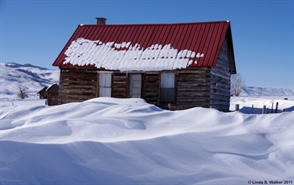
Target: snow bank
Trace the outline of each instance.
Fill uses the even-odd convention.
[[[294,179],[293,170],[293,120],[294,112],[259,115],[253,115],[243,114],[239,112],[223,113],[213,109],[195,108],[182,111],[173,111],[162,110],[139,99],[97,98],[79,103],[73,103],[51,107],[40,105],[27,104],[26,107],[18,104],[3,104],[0,116],[1,130],[0,140],[1,148],[0,184],[248,184],[248,181],[290,180]]]

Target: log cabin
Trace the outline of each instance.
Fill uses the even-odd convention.
[[[196,107],[214,108],[225,112],[229,111],[230,99],[230,89],[231,75],[236,74],[236,70],[230,21],[200,22],[168,24],[106,24],[106,18],[97,18],[97,24],[84,25],[80,23],[52,65],[60,68],[60,76],[58,100],[58,104],[82,101],[98,97],[133,98],[141,98],[148,102],[164,109],[181,110]]]
[[[48,87],[44,87],[39,91],[36,93],[39,95],[39,99],[47,99],[47,92],[46,91]]]
[[[47,88],[46,91],[46,95],[47,99],[46,104],[50,106],[54,105],[58,105],[59,103],[59,88],[58,84],[53,84]]]

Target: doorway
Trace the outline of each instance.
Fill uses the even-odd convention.
[[[129,98],[141,98],[141,94],[142,82],[142,75],[140,74],[129,74]]]

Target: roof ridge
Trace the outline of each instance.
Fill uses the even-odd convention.
[[[199,22],[190,22],[174,23],[151,23],[141,24],[143,23],[135,24],[107,24],[103,25],[93,24],[78,24],[81,26],[102,26],[100,27],[107,26],[162,26],[179,25],[184,25],[201,24],[205,24],[222,23],[226,22],[230,23],[230,20],[224,20],[220,21],[215,21]]]

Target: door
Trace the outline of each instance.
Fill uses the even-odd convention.
[[[113,74],[109,73],[99,73],[99,97],[111,97],[111,75]]]
[[[141,94],[142,80],[142,75],[140,74],[130,74],[129,77],[129,97],[132,98],[141,98]]]

